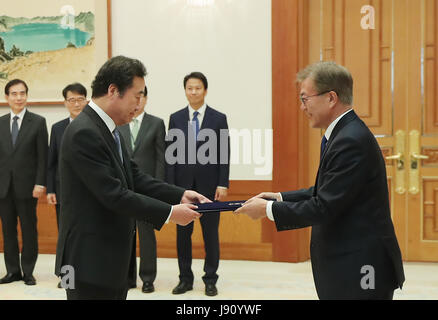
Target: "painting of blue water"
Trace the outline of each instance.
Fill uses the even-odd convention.
[[[73,44],[77,47],[83,47],[91,37],[89,33],[76,29],[63,29],[60,24],[44,23],[33,23],[29,24],[22,24],[14,26],[11,31],[5,32],[0,32],[0,37],[2,37],[5,43],[6,52],[12,49],[13,44],[23,52],[29,51],[38,52],[56,50],[66,48],[69,43]]]

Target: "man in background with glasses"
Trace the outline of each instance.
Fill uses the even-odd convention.
[[[79,114],[87,104],[87,90],[81,83],[74,83],[66,86],[62,92],[64,99],[64,104],[69,112],[69,117],[54,124],[51,129],[49,152],[48,153],[48,165],[47,188],[47,202],[50,204],[55,205],[56,211],[57,225],[59,230],[60,194],[60,181],[58,165],[59,155],[61,148],[62,137],[66,128]]]

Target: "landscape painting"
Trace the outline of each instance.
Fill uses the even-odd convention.
[[[3,94],[5,84],[9,81],[16,78],[24,80],[29,86],[29,102],[46,103],[50,104],[62,100],[61,90],[68,84],[74,82],[81,82],[89,89],[97,70],[108,59],[108,28],[109,20],[108,11],[109,1],[101,0],[41,0],[37,1],[15,0],[2,7],[0,15],[0,89]]]

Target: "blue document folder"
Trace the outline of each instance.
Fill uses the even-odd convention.
[[[242,206],[245,202],[246,201],[226,201],[224,202],[218,202],[204,203],[200,203],[194,204],[199,207],[199,208],[194,210],[200,213],[228,211],[232,211],[236,210]]]

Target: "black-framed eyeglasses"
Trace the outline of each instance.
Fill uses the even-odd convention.
[[[321,93],[305,97],[301,96],[300,95],[300,100],[304,106],[305,104],[306,106],[307,101],[312,97],[318,96],[328,93],[334,90],[326,90],[328,91],[321,92]]]
[[[71,104],[81,103],[85,102],[86,98],[82,97],[77,97],[79,98],[72,98],[66,99],[67,102]]]

